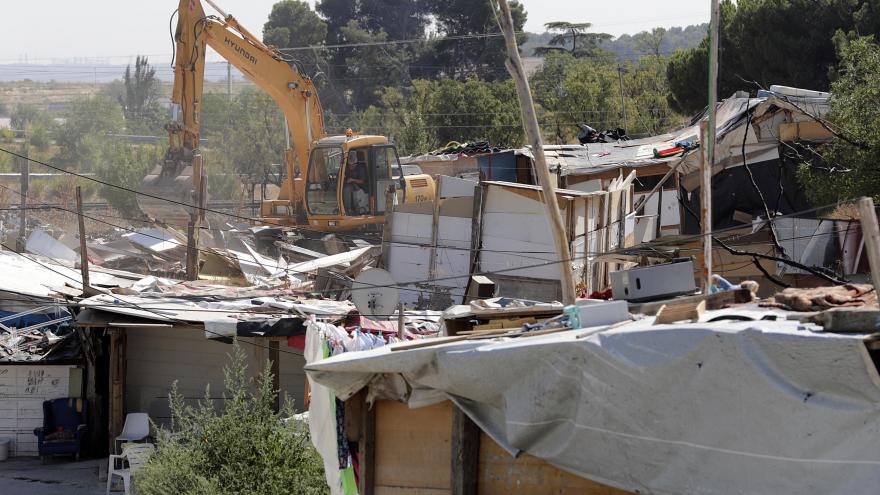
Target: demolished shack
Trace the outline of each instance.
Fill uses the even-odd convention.
[[[868,493],[878,484],[880,453],[873,442],[880,424],[876,411],[880,400],[878,340],[872,328],[844,334],[827,324],[800,323],[800,314],[750,303],[697,312],[692,322],[661,320],[662,304],[628,306],[633,313],[617,323],[594,326],[587,320],[578,328],[552,327],[553,318],[537,320],[539,325],[476,331],[469,330],[425,343],[403,343],[325,358],[307,352],[307,371],[315,392],[331,391],[345,415],[343,435],[349,442],[346,453],[356,460],[359,490],[428,490],[440,493],[703,493],[724,486],[742,493],[796,493],[809,486],[811,493]],[[348,480],[334,437],[323,449],[332,493],[341,493]],[[702,296],[696,307],[717,307],[731,297]],[[320,343],[329,329],[313,324],[307,338]],[[484,308],[472,305],[449,316],[486,315]],[[846,305],[867,305],[861,289]],[[789,294],[782,301],[817,296]],[[324,421],[313,411],[310,422]]]

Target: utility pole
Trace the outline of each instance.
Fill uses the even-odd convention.
[[[81,186],[76,186],[76,201],[78,218],[79,240],[80,247],[81,269],[83,291],[84,295],[87,291],[86,288],[90,286],[88,260],[85,231],[81,191]]]
[[[715,155],[717,86],[718,68],[719,26],[720,13],[719,0],[711,0],[710,45],[709,53],[708,110],[708,117],[706,122],[701,123],[701,151],[702,159],[701,182],[701,224],[703,247],[703,264],[702,269],[704,293],[711,294],[712,280],[712,188],[711,181]]]
[[[557,254],[562,292],[563,304],[568,305],[574,304],[576,297],[574,279],[571,269],[571,256],[566,233],[559,209],[558,202],[555,192],[555,186],[546,162],[541,135],[530,90],[520,56],[515,36],[510,8],[506,0],[499,0],[500,14],[497,18],[504,35],[507,52],[506,66],[515,82],[521,110],[521,115],[534,155],[534,167],[543,191],[544,201]]]
[[[624,81],[623,76],[627,71],[628,72],[626,68],[619,64],[618,63],[619,82],[621,105],[622,114],[624,126],[623,125],[624,131],[629,132],[626,109],[625,106]]]
[[[199,249],[198,244],[201,225],[201,221],[204,217],[204,209],[206,205],[206,180],[201,153],[195,152],[192,159],[192,175],[195,187],[194,196],[195,204],[191,213],[190,219],[187,230],[186,271],[186,276],[187,280],[197,280],[199,275]]]
[[[20,213],[19,218],[20,226],[16,249],[20,252],[26,251],[26,244],[27,234],[26,230],[27,214],[27,200],[29,185],[29,149],[27,128],[29,122],[25,122],[23,134],[24,135],[23,152],[24,157],[20,160]]]

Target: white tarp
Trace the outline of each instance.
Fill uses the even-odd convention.
[[[163,252],[183,247],[184,245],[173,236],[166,231],[156,228],[143,228],[135,232],[129,233],[122,236],[132,242],[149,250],[156,252]]]
[[[876,493],[880,482],[880,378],[860,336],[829,334],[801,329],[792,321],[723,322],[652,326],[650,318],[615,329],[600,331],[578,340],[579,330],[511,341],[465,341],[430,347],[391,352],[389,348],[341,355],[306,366],[309,376],[345,399],[365,385],[388,396],[404,393],[411,406],[424,404],[433,397],[450,398],[510,453],[524,451],[572,473],[630,491],[661,494],[760,494],[777,493],[826,494]]]
[[[31,233],[26,242],[26,250],[31,253],[40,255],[48,258],[64,260],[70,262],[75,262],[80,259],[79,255],[73,250],[40,229],[34,229]]]

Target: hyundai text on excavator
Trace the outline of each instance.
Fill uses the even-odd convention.
[[[289,139],[285,159],[285,177],[277,198],[262,200],[258,224],[305,227],[310,231],[329,232],[379,228],[384,220],[387,186],[396,183],[403,188],[403,202],[432,201],[435,191],[434,181],[429,175],[413,175],[392,179],[392,168],[399,169],[399,158],[395,147],[385,136],[356,134],[350,131],[340,136],[326,136],[322,108],[313,82],[295,63],[274,47],[265,45],[211,0],[205,0],[222,16],[206,15],[200,0],[180,0],[177,12],[178,19],[174,39],[176,51],[174,83],[172,97],[172,120],[166,127],[169,133],[169,146],[163,161],[142,181],[138,203],[142,210],[154,218],[165,221],[195,222],[202,218],[207,199],[207,172],[199,150],[200,122],[207,45],[213,49],[273,98],[285,117]]]

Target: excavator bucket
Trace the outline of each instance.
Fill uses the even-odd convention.
[[[191,214],[198,212],[197,208],[199,196],[197,192],[199,188],[196,184],[196,179],[201,174],[193,169],[201,169],[200,164],[175,162],[170,163],[158,164],[142,181],[139,189],[138,204],[141,210],[155,220],[180,228],[187,225],[191,221]],[[202,194],[203,202],[206,195]]]

